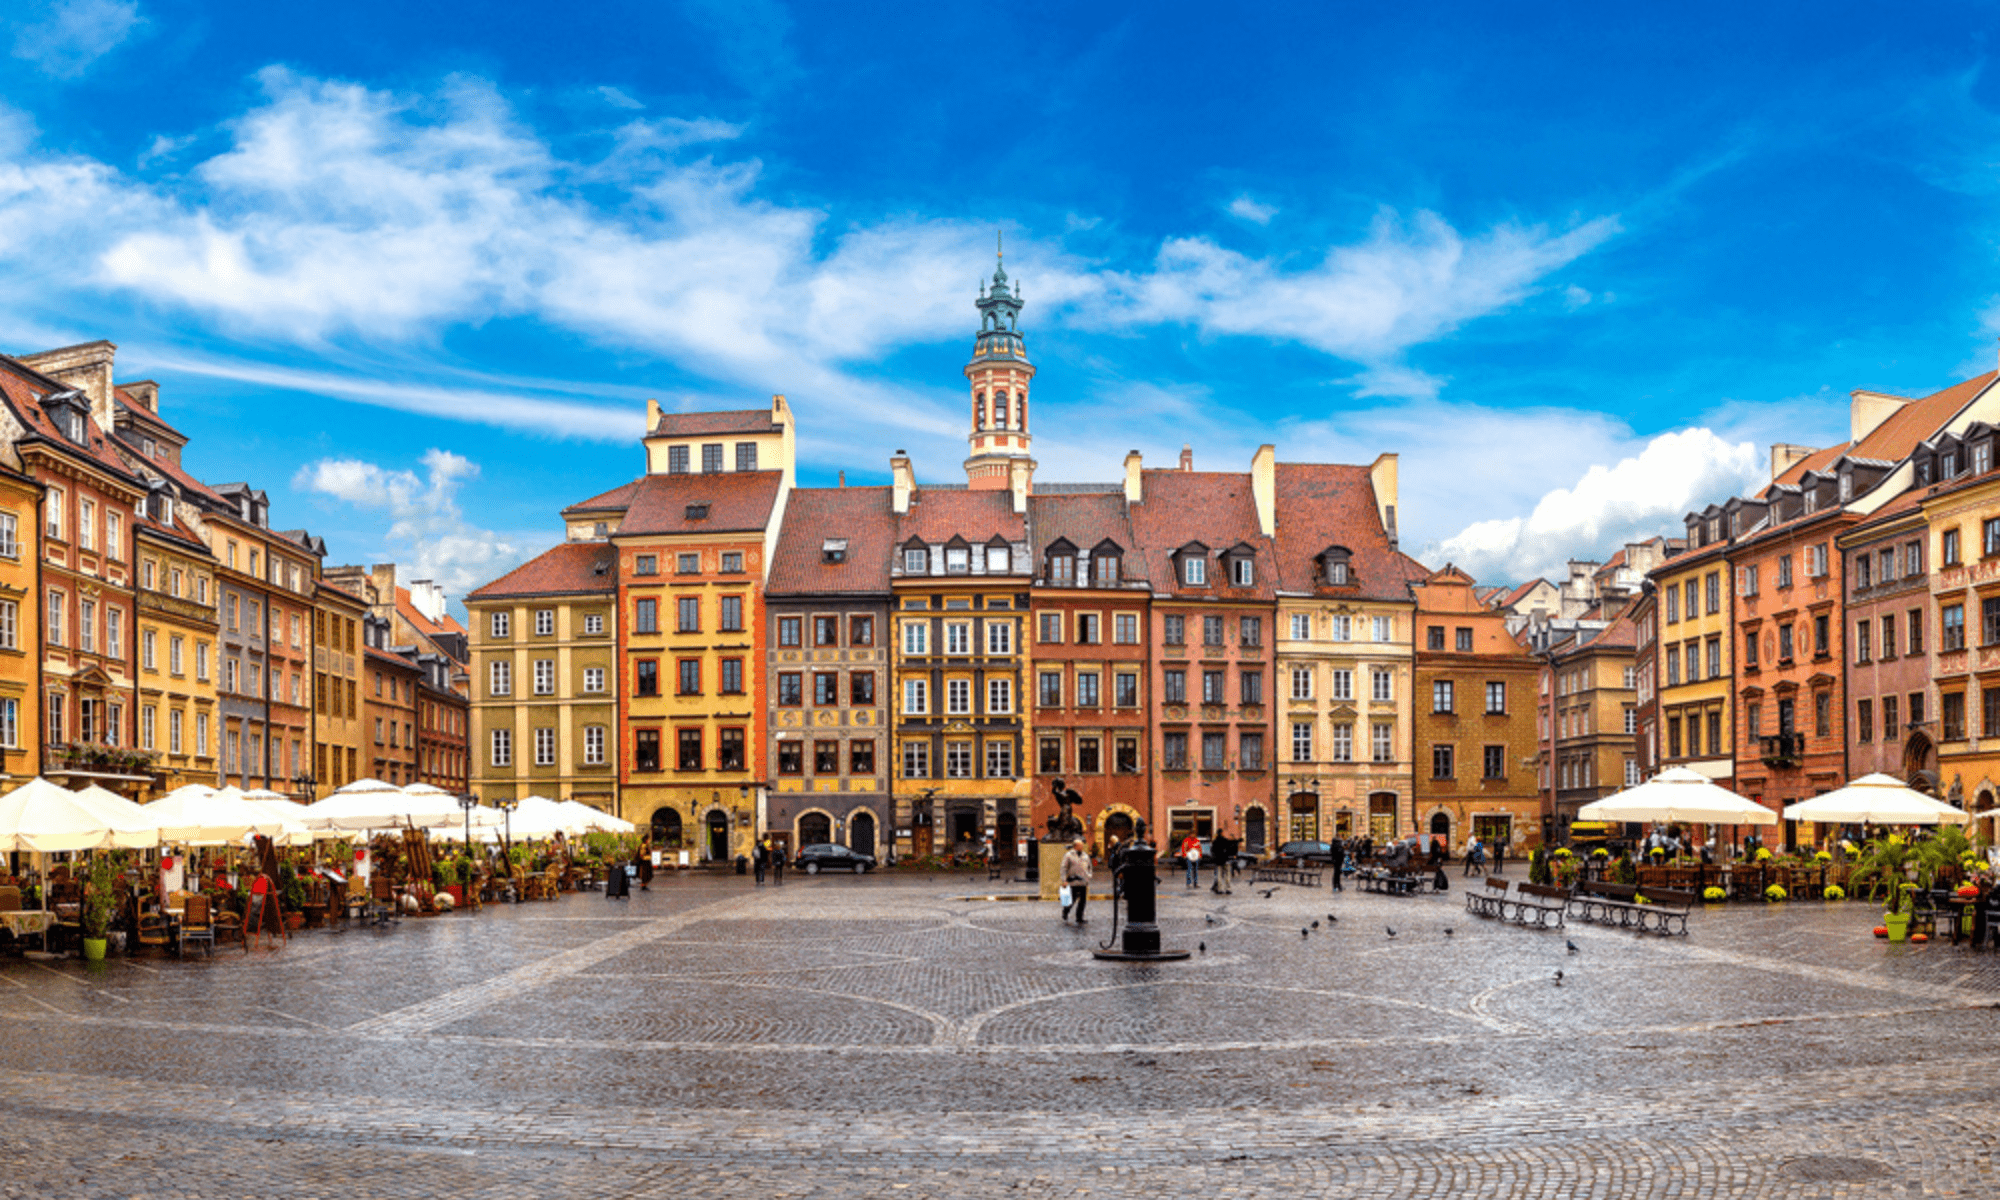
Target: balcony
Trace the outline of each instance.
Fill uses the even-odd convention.
[[[1775,768],[1795,767],[1802,761],[1804,750],[1804,734],[1796,732],[1760,736],[1760,758],[1764,765]]]

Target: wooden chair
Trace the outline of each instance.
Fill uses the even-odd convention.
[[[397,899],[387,876],[378,874],[370,878],[371,911],[376,924],[400,923],[400,915],[397,910]]]
[[[133,923],[135,941],[138,946],[154,946],[164,950],[172,944],[171,924],[161,907],[157,894],[150,897],[138,897],[134,903]]]
[[[179,936],[179,948],[183,956],[189,943],[194,942],[205,945],[207,953],[212,955],[215,946],[216,924],[210,913],[210,899],[204,895],[190,895],[181,922]]]
[[[0,911],[20,911],[22,907],[22,894],[19,886],[0,886]]]
[[[228,907],[223,903],[203,895],[190,895],[189,900],[190,907],[195,899],[203,900],[208,911],[216,936],[225,941],[243,941],[243,914]]]

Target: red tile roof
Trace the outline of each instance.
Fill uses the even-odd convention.
[[[646,479],[642,477],[565,508],[562,514],[602,511],[622,511],[628,507],[633,497]]]
[[[1411,573],[1406,560],[1390,543],[1382,522],[1368,466],[1280,462],[1275,465],[1276,547],[1280,587],[1293,593],[1386,600],[1410,600]],[[1327,586],[1320,577],[1319,555],[1335,545],[1349,550],[1352,586]],[[1429,571],[1418,569],[1417,580],[1426,577]]]
[[[14,359],[0,355],[0,397],[30,434],[59,447],[121,477],[130,479],[133,475],[111,442],[93,420],[86,422],[87,446],[72,442],[58,430],[40,404],[42,398],[53,393],[73,390],[69,386],[44,376]]]
[[[1051,544],[1064,539],[1078,550],[1090,551],[1108,539],[1126,552],[1119,565],[1122,580],[1144,580],[1145,557],[1137,552],[1136,541],[1122,491],[1115,493],[1088,493],[1031,495],[1029,510],[1036,573],[1041,571],[1041,561]]]
[[[618,531],[618,536],[699,533],[736,533],[763,530],[768,524],[784,480],[782,471],[760,471],[695,474],[654,474],[639,481]],[[690,506],[707,505],[706,517],[689,517]]]
[[[1275,599],[1277,575],[1273,543],[1259,531],[1249,474],[1151,469],[1142,471],[1142,502],[1131,507],[1132,526],[1156,594],[1223,599]],[[1211,556],[1208,587],[1190,587],[1182,584],[1174,569],[1172,553],[1193,541],[1207,546]],[[1254,550],[1255,587],[1228,587],[1216,554],[1245,543]]]
[[[447,611],[442,622],[433,621],[415,607],[409,589],[398,585],[396,589],[396,606],[399,613],[417,630],[427,635],[450,634],[467,634],[466,630]]]
[[[1500,603],[1499,607],[1510,608],[1525,599],[1530,592],[1539,586],[1554,586],[1544,579],[1538,578],[1521,584],[1508,593]]]
[[[140,421],[154,425],[181,440],[186,441],[185,435],[151,408],[140,402],[124,389],[124,385],[114,385],[114,396],[119,407],[134,414]]]
[[[766,588],[768,594],[823,595],[888,594],[896,527],[890,487],[859,487],[855,488],[796,488],[789,497]],[[824,561],[824,544],[829,538],[846,541],[844,562],[834,564]]]
[[[476,589],[467,596],[468,600],[523,596],[612,593],[617,583],[615,548],[604,542],[578,542],[558,545],[496,580]]]
[[[1023,516],[1012,511],[1011,491],[921,488],[912,497],[909,511],[897,520],[896,543],[901,544],[914,539],[940,545],[958,536],[973,544],[985,544],[997,537],[1013,542],[1026,540],[1026,524]]]
[[[663,413],[652,429],[650,436],[668,438],[736,434],[769,434],[781,432],[781,427],[773,421],[770,408],[713,412]]]

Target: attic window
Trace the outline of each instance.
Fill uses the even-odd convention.
[[[1232,559],[1229,565],[1230,583],[1236,587],[1247,587],[1254,586],[1254,560],[1246,555]]]
[[[593,565],[592,572],[593,576],[602,576],[606,574],[608,570],[608,564],[603,562],[599,562]]]
[[[67,432],[69,439],[83,445],[86,441],[84,418],[82,414],[74,411],[66,413]]]
[[[1189,555],[1182,560],[1182,577],[1185,586],[1206,586],[1206,558],[1196,555]]]
[[[1091,560],[1091,572],[1094,583],[1099,586],[1115,586],[1119,579],[1119,558],[1116,554],[1100,551]]]
[[[965,574],[969,573],[970,557],[969,547],[947,547],[945,557],[947,574]]]
[[[687,504],[685,511],[685,519],[690,521],[705,520],[709,517],[710,505],[706,503]]]
[[[822,546],[822,553],[823,561],[827,563],[843,563],[846,558],[848,544],[846,539],[829,538],[824,540]]]
[[[142,445],[144,454],[148,457],[152,457],[156,456],[157,446],[153,438],[147,437],[142,439]]]
[[[1324,580],[1327,584],[1335,586],[1346,586],[1353,582],[1350,567],[1351,552],[1342,546],[1329,547],[1322,555],[1321,560]]]

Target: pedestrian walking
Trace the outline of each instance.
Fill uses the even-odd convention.
[[[770,860],[770,843],[768,838],[761,841],[754,846],[752,858],[756,885],[763,885],[766,880],[766,874]]]
[[[1085,913],[1092,874],[1092,863],[1083,838],[1076,838],[1061,861],[1060,874],[1063,888],[1067,890],[1069,898],[1062,911],[1062,919],[1066,922],[1073,910],[1078,925],[1086,924]]]
[[[786,848],[783,844],[771,841],[770,860],[773,886],[782,885],[784,871],[786,864]]]
[[[1346,853],[1346,848],[1343,840],[1337,838],[1329,843],[1329,867],[1332,878],[1331,891],[1344,891],[1342,878]]]
[[[649,890],[649,884],[654,872],[649,845],[642,842],[636,854],[634,860],[641,892]]]
[[[1238,842],[1226,828],[1210,843],[1215,862],[1211,891],[1220,894],[1233,894],[1232,879]]]
[[[1463,872],[1464,877],[1484,874],[1484,845],[1477,836],[1473,835],[1468,838],[1465,848],[1465,864]]]
[[[1502,874],[1504,865],[1504,857],[1507,847],[1505,838],[1496,838],[1492,845],[1492,868],[1495,875]]]
[[[1190,889],[1198,887],[1201,854],[1200,839],[1191,831],[1183,840],[1179,848],[1179,855],[1185,864],[1186,886]]]

